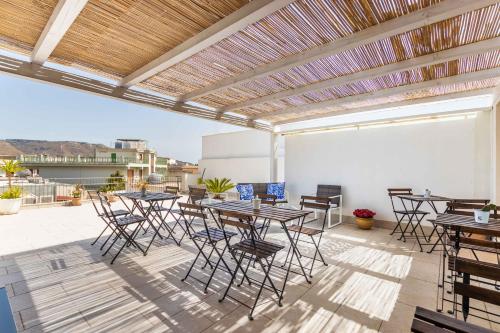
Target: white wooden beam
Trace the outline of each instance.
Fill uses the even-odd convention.
[[[120,85],[129,87],[143,81],[168,68],[182,61],[206,48],[243,29],[295,1],[296,0],[254,0],[216,23],[167,52],[158,58],[138,69],[121,80]]]
[[[254,119],[265,119],[276,116],[290,114],[301,113],[309,111],[327,108],[348,103],[357,102],[399,94],[447,85],[472,81],[489,79],[499,77],[500,75],[500,67],[496,67],[496,68],[457,75],[431,80],[379,90],[373,92],[355,95],[308,104],[296,107],[288,108],[282,110],[261,114]]]
[[[59,0],[52,14],[42,32],[33,50],[31,57],[31,62],[38,64],[42,64],[45,62],[56,47],[74,21],[78,16],[88,1],[89,0]]]
[[[450,18],[497,3],[498,0],[445,0],[437,4],[382,23],[368,28],[348,36],[290,56],[269,64],[263,65],[256,68],[238,75],[221,80],[213,84],[183,95],[179,100],[192,100],[214,92],[247,82],[271,75],[277,72],[282,72],[295,67],[329,56],[333,55],[382,39]]]
[[[272,125],[280,125],[304,121],[329,117],[349,114],[366,112],[379,110],[393,108],[436,102],[454,99],[486,95],[493,95],[494,88],[483,88],[474,90],[428,97],[385,103],[364,107],[352,108],[329,112],[322,114],[311,115],[293,119],[276,122]]]
[[[450,61],[469,56],[479,54],[498,49],[500,44],[500,36],[492,39],[486,40],[418,57],[350,74],[326,80],[296,88],[283,91],[265,96],[234,104],[218,109],[221,112],[228,112],[260,104],[303,94],[309,92],[317,91],[349,84],[363,80],[373,79],[377,77],[410,70],[417,68]]]

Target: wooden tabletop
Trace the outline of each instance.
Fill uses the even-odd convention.
[[[426,197],[423,195],[398,195],[398,197],[403,199],[415,201],[450,201],[453,199],[447,197],[432,195],[428,197]]]
[[[122,193],[117,193],[117,195],[122,196],[126,198],[134,200],[153,201],[160,201],[171,200],[180,198],[180,196],[175,195],[167,193],[159,192],[146,192],[145,196],[142,195],[142,192],[126,192]]]
[[[452,214],[438,214],[435,223],[444,227],[448,227],[455,230],[458,229],[463,232],[468,232],[487,235],[493,236],[500,237],[500,219],[494,219],[490,218],[488,224],[479,223],[475,222],[475,218],[471,216],[467,216]]]
[[[261,205],[260,210],[254,210],[252,202],[238,201],[226,201],[218,203],[203,203],[202,206],[206,208],[224,211],[238,212],[247,215],[255,217],[273,220],[283,223],[303,217],[313,212],[308,210],[301,210],[289,208],[286,208],[268,205]]]

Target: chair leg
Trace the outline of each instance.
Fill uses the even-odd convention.
[[[196,241],[196,240],[193,239],[193,241],[198,249],[199,249],[199,251],[192,263],[185,276],[185,277],[180,280],[184,282],[190,274],[191,271],[199,257],[202,253],[202,251],[204,247],[207,242],[206,239],[203,244],[200,248]]]
[[[210,276],[207,282],[206,283],[204,290],[204,293],[207,293],[208,288],[211,281],[216,271],[217,270],[225,252],[226,248],[224,248],[221,254],[217,251],[219,258],[213,270],[212,271]],[[213,244],[213,245],[215,249],[216,244]]]
[[[244,255],[244,253],[241,253],[239,260],[238,259],[236,267],[233,273],[230,281],[224,293],[223,297],[219,299],[219,302],[221,302],[224,300],[228,293],[230,288],[233,283],[237,273],[240,268]],[[233,257],[237,257],[236,256],[233,252]]]
[[[324,266],[328,266],[328,265],[325,261],[319,249],[319,247],[321,240],[322,234],[320,234],[320,237],[317,245],[316,243],[313,236],[311,235],[310,237],[315,247],[315,253],[312,260],[309,276],[312,278],[312,273],[314,264],[316,260],[317,255],[319,255],[320,258],[324,265]]]
[[[256,258],[256,259],[259,263],[263,269],[265,276],[261,284],[260,288],[258,292],[253,306],[248,316],[249,320],[253,320],[253,313],[254,311],[261,294],[264,287],[265,283],[269,276],[269,271],[270,273],[271,266],[268,266],[267,270],[266,270],[261,261],[261,258]],[[280,303],[282,302],[280,301],[279,301]]]

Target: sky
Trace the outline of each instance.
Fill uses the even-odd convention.
[[[158,155],[196,163],[201,158],[202,136],[212,134],[239,131],[243,128],[213,121],[178,114],[92,94],[0,73],[0,139],[67,140],[111,145],[116,138],[138,138],[148,140],[150,148],[156,149]]]

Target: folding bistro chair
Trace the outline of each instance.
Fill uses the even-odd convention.
[[[147,220],[142,216],[129,214],[131,215],[119,216],[115,215],[109,203],[103,195],[99,195],[100,203],[106,217],[110,222],[113,225],[116,235],[113,241],[102,255],[105,256],[119,239],[123,239],[124,241],[122,245],[111,261],[112,265],[116,259],[126,246],[133,246],[140,250],[145,256],[146,254],[145,250],[135,240],[135,239],[139,231]]]
[[[317,186],[316,197],[328,198],[329,202],[330,208],[328,216],[328,229],[338,225],[342,223],[342,202],[343,198],[341,192],[341,185],[329,185],[319,184]],[[336,224],[332,224],[331,217],[333,211],[338,211],[339,220]],[[316,213],[315,209],[315,216],[317,219]]]
[[[305,223],[297,224],[293,224],[287,227],[288,231],[294,233],[292,237],[296,248],[298,242],[313,244],[315,248],[314,257],[309,257],[300,253],[301,257],[312,259],[309,275],[312,279],[312,273],[315,261],[322,261],[325,266],[329,265],[325,261],[319,249],[320,244],[328,218],[330,208],[330,200],[329,198],[313,196],[308,196],[302,195],[300,205],[301,211],[305,208],[319,210],[324,212],[323,220],[319,220],[321,229],[306,227],[303,225],[318,220],[309,221]],[[310,237],[310,241],[299,239],[302,234]],[[286,256],[285,265],[288,260],[289,255],[292,250],[292,247],[290,247]],[[319,236],[316,243],[314,236]],[[319,260],[317,258],[319,255]]]
[[[116,234],[115,228],[111,222],[107,217],[105,213],[100,204],[100,200],[101,200],[100,196],[103,196],[106,201],[108,199],[97,191],[89,190],[87,192],[94,208],[98,216],[105,222],[106,226],[98,236],[91,244],[93,247],[96,243],[109,228],[112,232],[101,246],[100,249],[101,251],[105,245],[112,236]],[[116,216],[124,216],[129,214],[129,211],[121,209],[117,210],[113,210],[113,214]]]
[[[394,228],[390,234],[391,236],[395,233],[401,233],[400,239],[406,240],[405,232],[411,225],[412,229],[410,235],[415,233],[417,241],[421,247],[420,241],[418,237],[416,228],[419,226],[425,238],[425,235],[420,224],[424,217],[430,213],[421,210],[417,210],[413,201],[410,201],[410,203],[406,203],[402,198],[399,197],[402,208],[398,207],[395,202],[394,197],[397,197],[401,195],[413,195],[412,188],[389,188],[388,193],[396,220],[397,220],[397,224]],[[403,231],[402,223],[405,219],[409,222],[407,224]],[[414,226],[412,222],[415,218],[416,223]],[[399,228],[399,231],[396,230]]]
[[[179,203],[181,218],[184,222],[189,237],[197,248],[198,249],[198,253],[191,265],[182,281],[184,281],[189,277],[192,270],[201,255],[205,260],[205,264],[203,268],[208,264],[212,270],[209,279],[205,282],[193,276],[190,277],[204,284],[204,292],[206,293],[212,279],[221,262],[226,267],[227,272],[231,273],[231,270],[223,257],[228,247],[228,243],[224,242],[226,236],[229,241],[233,236],[238,235],[234,232],[228,231],[224,232],[222,229],[210,227],[207,222],[207,216],[201,206],[189,203]],[[202,230],[198,231],[193,230],[191,224],[194,218],[200,218],[203,222],[204,227]],[[214,251],[219,257],[214,267],[210,259],[213,253]],[[204,251],[205,247],[211,248],[209,255]],[[220,243],[225,244],[221,249],[216,246]]]
[[[251,216],[235,212],[224,212],[218,211],[219,221],[222,228],[225,241],[233,258],[236,262],[236,267],[232,273],[231,279],[223,295],[219,300],[220,303],[226,298],[239,270],[242,270],[242,263],[244,259],[258,262],[264,274],[264,278],[261,282],[260,287],[253,305],[248,316],[249,320],[253,320],[253,313],[263,289],[265,288],[274,292],[278,298],[278,305],[282,306],[280,294],[270,276],[270,272],[277,252],[283,249],[284,246],[265,241],[259,238],[259,235],[255,227]],[[230,244],[228,234],[228,229],[229,225],[245,232],[241,233],[249,236],[234,244]],[[250,280],[244,271],[243,273],[244,277]],[[267,280],[270,285],[265,285]]]

